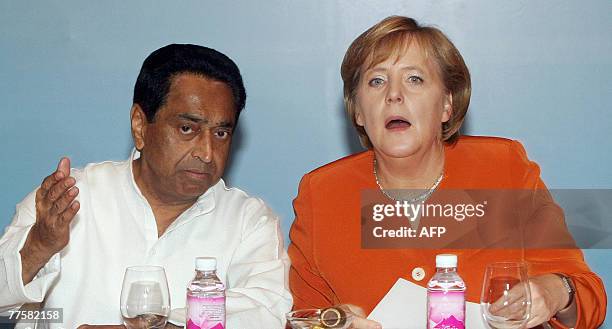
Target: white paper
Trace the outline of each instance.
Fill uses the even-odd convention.
[[[167,321],[176,326],[183,328],[187,325],[185,324],[186,320],[186,308],[175,308],[177,309],[172,309],[168,319],[169,320]]]
[[[400,278],[378,304],[370,314],[368,318],[376,321],[380,323],[384,329],[421,329],[426,328],[426,310],[427,290],[422,287],[404,279]],[[475,329],[486,329],[480,315],[480,305],[475,303],[466,302],[466,328]]]

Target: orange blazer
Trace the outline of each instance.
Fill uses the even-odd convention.
[[[362,189],[378,189],[373,172],[373,151],[365,151],[333,162],[308,173],[301,181],[298,194],[293,204],[296,216],[290,232],[291,243],[288,250],[292,262],[289,281],[294,300],[294,308],[324,307],[345,303],[359,305],[368,314],[400,277],[424,287],[435,271],[435,255],[450,250],[412,249],[361,249],[360,205]],[[601,279],[588,268],[580,249],[555,249],[509,250],[466,249],[449,251],[458,255],[458,271],[468,287],[465,298],[469,301],[479,303],[485,265],[493,261],[512,260],[523,260],[530,263],[530,275],[549,273],[562,273],[570,277],[577,291],[578,320],[576,328],[590,329],[599,327],[605,318],[607,298]],[[445,175],[438,189],[512,189],[546,188],[541,179],[538,165],[528,159],[523,147],[519,142],[500,138],[463,136],[455,144],[445,147]],[[557,328],[565,328],[553,319],[552,324]]]

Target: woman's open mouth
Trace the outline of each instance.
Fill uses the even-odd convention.
[[[393,116],[393,117],[388,118],[385,123],[385,128],[391,130],[401,130],[406,129],[411,127],[411,123],[406,119],[402,117],[397,116]]]

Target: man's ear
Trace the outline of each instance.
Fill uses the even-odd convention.
[[[444,123],[449,121],[452,115],[453,110],[452,101],[452,94],[450,93],[445,97],[444,106],[441,122]]]
[[[141,107],[137,104],[133,104],[131,111],[131,129],[132,135],[134,142],[135,148],[139,151],[143,151],[145,144],[145,138],[148,122],[145,114]]]

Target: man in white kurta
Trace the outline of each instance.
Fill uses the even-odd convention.
[[[194,45],[169,45],[155,51],[146,59],[136,82],[131,117],[132,134],[136,150],[128,161],[91,164],[81,170],[71,169],[69,158],[60,160],[57,170],[45,178],[40,187],[19,204],[13,221],[0,240],[0,312],[18,309],[24,304],[40,303],[44,309],[59,308],[63,309],[63,321],[39,326],[54,328],[94,328],[98,324],[121,326],[120,297],[122,279],[126,267],[137,265],[161,265],[166,269],[173,309],[185,307],[187,284],[194,274],[194,258],[200,256],[217,257],[218,275],[227,287],[227,328],[284,328],[284,315],[291,307],[291,298],[286,282],[289,263],[284,247],[278,219],[262,201],[234,188],[227,188],[221,178],[227,163],[233,133],[246,96],[238,68],[228,57],[212,49]],[[18,323],[19,328],[32,327],[31,320]]]
[[[288,263],[278,219],[260,199],[250,197],[239,189],[226,187],[222,179],[206,191],[193,206],[179,216],[159,238],[151,208],[133,180],[131,161],[92,164],[81,170],[72,170],[72,177],[76,178],[81,208],[72,224],[69,247],[54,255],[33,281],[24,286],[21,279],[21,267],[19,254],[30,228],[35,223],[34,193],[29,194],[18,206],[15,218],[0,242],[0,282],[9,283],[0,290],[0,300],[5,308],[44,300],[44,308],[63,308],[64,323],[51,324],[51,328],[77,328],[81,323],[106,324],[121,323],[119,299],[125,267],[137,265],[160,265],[165,268],[169,284],[172,309],[185,307],[187,282],[194,276],[194,258],[200,256],[217,256],[218,275],[227,286],[227,328],[281,328],[284,314],[291,306],[291,297],[285,286],[285,277]],[[24,322],[19,327],[33,326]]]

